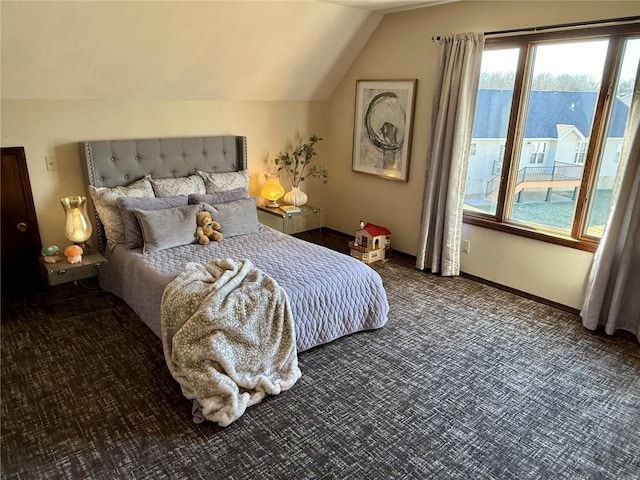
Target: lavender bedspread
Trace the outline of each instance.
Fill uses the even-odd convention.
[[[100,274],[100,286],[125,300],[150,328],[161,338],[160,305],[164,289],[183,269],[188,262],[206,263],[214,259],[250,259],[254,265],[275,279],[288,295],[295,324],[297,348],[300,352],[351,333],[382,327],[386,323],[389,306],[380,275],[368,266],[344,254],[284,234],[262,225],[258,232],[225,239],[221,242],[212,242],[205,246],[193,244],[145,254],[138,250],[127,250],[122,244],[104,254],[110,259],[103,267]]]

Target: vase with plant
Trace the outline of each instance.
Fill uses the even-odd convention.
[[[328,175],[327,170],[317,165],[311,165],[313,158],[316,154],[315,149],[315,145],[323,139],[313,134],[309,139],[309,143],[305,143],[297,147],[291,152],[281,153],[275,158],[275,162],[278,167],[278,171],[284,170],[289,177],[293,189],[284,196],[284,201],[295,206],[300,206],[305,204],[307,200],[307,195],[300,189],[300,185],[306,178],[313,177],[320,178],[326,184],[328,180]]]

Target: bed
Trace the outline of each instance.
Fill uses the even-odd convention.
[[[348,256],[279,232],[260,224],[247,230],[238,224],[240,232],[207,245],[188,242],[158,249],[149,247],[153,242],[146,242],[144,226],[157,224],[157,209],[136,215],[141,230],[142,236],[129,243],[130,236],[124,235],[123,241],[114,241],[114,226],[103,224],[106,213],[97,192],[111,200],[111,208],[117,198],[122,230],[126,233],[132,218],[126,219],[126,202],[137,204],[165,202],[161,212],[170,212],[191,204],[191,199],[212,198],[212,206],[223,209],[236,204],[251,205],[255,216],[255,199],[248,198],[247,150],[245,137],[239,136],[198,137],[81,142],[81,148],[90,214],[95,221],[93,242],[109,261],[101,267],[99,279],[101,287],[123,299],[155,334],[161,338],[160,305],[164,290],[189,262],[205,263],[215,259],[249,259],[282,287],[288,296],[295,325],[295,333],[298,352],[329,342],[348,334],[382,327],[386,321],[389,307],[380,276],[368,266]],[[207,179],[203,194],[201,184],[193,184],[198,178]],[[241,211],[252,219],[251,207]]]

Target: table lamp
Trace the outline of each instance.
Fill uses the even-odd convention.
[[[67,239],[82,247],[86,255],[87,251],[86,241],[91,237],[92,229],[86,210],[86,197],[82,196],[70,196],[65,197],[60,200],[65,213],[65,235]]]
[[[273,208],[278,208],[280,205],[276,201],[284,195],[284,189],[279,181],[279,174],[268,174],[266,183],[264,185],[261,190],[261,195],[268,201],[267,206]]]

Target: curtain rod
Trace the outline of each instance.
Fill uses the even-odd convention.
[[[604,24],[638,21],[640,20],[640,16],[632,16],[630,17],[624,17],[611,19],[587,21],[581,22],[561,24],[550,25],[531,27],[519,29],[503,30],[484,32],[485,36],[506,34],[536,32],[553,29],[576,27],[585,26]],[[439,42],[443,36],[439,35],[436,35],[432,37],[432,42]]]

